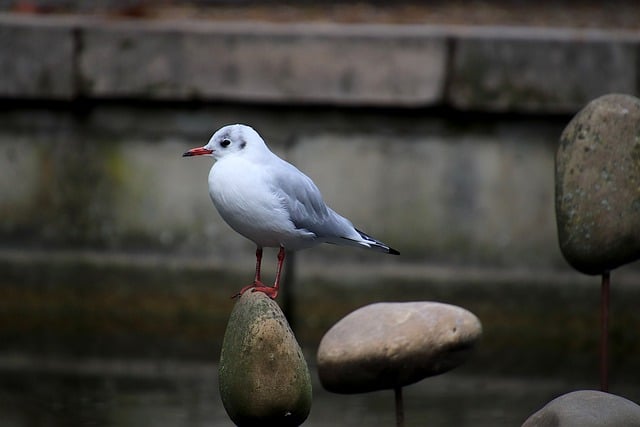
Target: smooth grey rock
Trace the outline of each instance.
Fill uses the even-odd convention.
[[[591,390],[583,390],[569,393],[556,398],[528,418],[521,427],[635,427],[640,426],[640,406],[633,402],[615,395],[603,392]]]
[[[640,99],[628,95],[610,94],[593,100],[574,117],[562,133],[556,157],[556,215],[560,248],[567,261],[576,269],[586,274],[599,274],[640,258],[640,144]]]
[[[482,332],[481,324],[475,315],[460,307],[432,302],[407,302],[403,303],[378,303],[363,307],[349,314],[334,325],[324,336],[319,347],[317,359],[320,380],[327,390],[338,393],[355,393],[400,387],[416,382],[426,377],[436,375],[452,369],[466,361]]]
[[[302,424],[309,414],[312,396],[310,375],[302,352],[278,304],[262,293],[249,291],[244,293],[238,300],[230,317],[224,337],[219,368],[219,385],[223,404],[230,418],[237,426],[261,426],[265,425],[296,426]]]

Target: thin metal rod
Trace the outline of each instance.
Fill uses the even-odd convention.
[[[607,271],[602,274],[601,291],[601,310],[600,308],[601,326],[600,353],[600,390],[607,393],[609,389],[609,317],[610,293],[610,272]]]
[[[295,270],[295,263],[296,265],[295,257],[296,253],[292,251],[287,251],[286,255],[287,263],[285,263],[284,268],[283,282],[280,302],[282,310],[291,328],[296,333],[297,331],[296,312],[295,299],[294,301],[293,289],[296,285]]]
[[[402,387],[397,387],[394,389],[395,397],[396,423],[396,427],[404,427],[404,413],[403,402]]]

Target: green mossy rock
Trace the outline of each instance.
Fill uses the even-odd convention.
[[[261,292],[245,292],[239,299],[230,317],[224,337],[219,368],[219,385],[223,404],[230,418],[237,426],[256,426],[260,425],[297,426],[303,423],[309,414],[312,398],[310,374],[301,350],[278,304]]]
[[[574,117],[562,133],[556,157],[556,214],[560,249],[567,261],[576,269],[587,274],[599,274],[640,258],[640,99],[628,95],[610,94],[593,100]]]

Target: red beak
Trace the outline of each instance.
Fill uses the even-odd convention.
[[[196,156],[203,155],[211,155],[213,152],[213,150],[207,149],[203,147],[197,147],[199,148],[194,148],[187,151],[187,152],[183,153],[182,157]]]

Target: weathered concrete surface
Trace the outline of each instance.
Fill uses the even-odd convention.
[[[594,390],[582,390],[566,394],[555,399],[526,420],[522,427],[598,427],[615,426],[636,427],[640,426],[640,406],[633,402],[622,397]]]
[[[553,161],[557,138],[570,118],[566,116],[514,116],[461,114],[455,110],[405,108],[410,105],[450,106],[456,85],[470,84],[464,79],[440,79],[441,59],[445,69],[465,63],[462,53],[473,54],[465,45],[475,43],[491,57],[488,40],[496,40],[508,52],[526,50],[529,37],[538,69],[542,47],[559,40],[559,64],[568,65],[567,45],[596,46],[595,56],[586,56],[584,67],[597,58],[608,59],[620,75],[583,73],[578,79],[588,88],[610,88],[611,81],[627,82],[632,66],[619,56],[637,43],[638,35],[631,32],[429,26],[259,25],[191,21],[154,23],[86,18],[21,17],[0,14],[0,25],[30,34],[45,28],[73,32],[72,82],[70,93],[90,98],[67,103],[11,105],[0,116],[0,242],[15,248],[85,248],[118,251],[152,251],[192,256],[215,263],[253,264],[253,244],[234,233],[217,215],[206,193],[207,159],[187,163],[178,156],[187,148],[203,144],[220,125],[242,122],[254,126],[276,152],[294,163],[317,182],[329,205],[363,229],[399,247],[406,262],[502,267],[553,269],[565,265],[558,247],[553,208]],[[195,47],[207,44],[235,55],[224,60],[238,63],[238,75],[258,79],[254,65],[237,53],[239,46],[256,48],[267,62],[266,39],[273,39],[274,54],[283,60],[290,53],[292,75],[282,74],[286,79],[250,83],[256,99],[218,95],[206,88],[232,85],[234,73],[206,75],[220,65],[219,61],[193,53]],[[340,257],[347,261],[390,262],[355,250],[331,247],[306,251],[302,256],[317,263]],[[365,63],[373,81],[363,77],[351,92],[342,90],[333,78],[353,67],[354,76],[366,71],[356,66]],[[402,61],[416,65],[400,73],[387,50],[401,52]],[[282,103],[274,95],[269,104],[251,104],[269,90],[281,91]],[[285,85],[307,75],[324,88]],[[320,52],[336,56],[336,45],[352,51],[327,62]],[[557,110],[545,100],[530,111],[541,113]],[[383,109],[335,108],[341,105],[375,105],[392,107]],[[195,95],[208,103],[166,103],[159,100],[188,100]],[[333,68],[308,70],[294,63],[298,53],[305,64]],[[408,82],[421,90],[407,92],[402,82],[416,70]],[[47,53],[35,51],[27,57],[35,64]],[[272,65],[260,63],[260,68],[276,74]],[[159,101],[130,104],[131,99]],[[548,81],[536,77],[532,82],[543,85]],[[509,104],[508,111],[522,109],[516,104]],[[21,87],[15,80],[6,87]],[[569,103],[561,108],[575,112]],[[221,86],[218,79],[232,78]]]
[[[640,99],[631,96],[612,94],[593,100],[572,119],[561,136],[556,158],[556,213],[560,248],[567,261],[578,270],[588,274],[599,274],[640,258],[640,124]]]
[[[539,262],[552,262],[554,249],[547,239],[554,239],[554,224],[547,219],[552,215],[553,179],[549,172],[553,166],[552,154],[544,142],[549,129],[539,128],[539,135],[527,134],[524,128],[506,126],[486,133],[465,134],[464,125],[459,133],[450,133],[434,127],[411,133],[347,135],[337,133],[320,133],[302,138],[290,151],[288,158],[314,179],[330,206],[353,220],[360,228],[382,235],[386,241],[401,242],[403,258],[420,254],[437,258],[441,256],[481,259],[511,258],[514,262],[525,253],[516,254],[524,243]]]
[[[603,37],[581,39],[565,37],[569,34],[555,36],[542,33],[533,37],[496,35],[483,38],[463,38],[456,42],[451,81],[450,101],[454,106],[469,109],[482,109],[500,111],[527,111],[566,112],[578,108],[596,97],[610,92],[637,93],[637,43]]]
[[[328,104],[378,106],[451,106],[455,108],[498,111],[573,112],[594,97],[613,91],[637,93],[638,67],[636,59],[640,36],[634,31],[429,25],[369,25],[363,24],[222,22],[202,20],[156,21],[75,17],[34,17],[0,13],[0,26],[8,42],[0,46],[0,61],[5,71],[0,96],[50,97],[127,98],[161,100],[227,100],[258,103]]]
[[[219,368],[219,381],[221,398],[229,416],[237,426],[262,426],[266,425],[297,426],[303,423],[310,411],[312,397],[310,373],[300,347],[284,316],[277,303],[263,293],[247,291],[239,298],[229,319],[222,346]]]
[[[35,19],[29,20],[27,24],[19,20],[15,21],[3,19],[0,24],[0,97],[69,99],[75,95],[75,65],[76,57],[74,35],[74,27],[62,23]]]
[[[190,112],[115,107],[94,109],[79,122],[72,112],[48,113],[34,116],[30,111],[18,111],[0,117],[0,211],[3,215],[2,238],[4,244],[91,247],[118,250],[144,249],[194,255],[212,262],[244,261],[251,266],[254,249],[252,243],[233,232],[221,219],[208,198],[206,181],[211,159],[199,159],[189,162],[179,156],[185,149],[204,144],[214,130],[223,124],[244,121],[255,126],[275,152],[293,162],[316,182],[330,207],[350,218],[358,227],[400,247],[404,260],[482,264],[550,267],[564,264],[558,249],[553,207],[553,154],[562,124],[526,120],[488,126],[484,123],[371,112],[347,116],[317,109],[312,115],[293,110],[261,111],[245,108],[204,108]],[[377,256],[346,248],[329,247],[305,251],[305,257],[381,260]]]
[[[83,36],[84,42],[80,65],[84,93],[89,96],[162,98],[169,99],[227,99],[252,101],[303,102],[400,105],[431,104],[440,101],[444,85],[446,49],[444,38],[369,28],[355,29],[329,25],[299,26],[281,26],[264,24],[168,25],[134,23],[130,24],[109,24],[85,29]]]
[[[477,317],[463,308],[447,304],[431,302],[407,302],[403,303],[378,303],[362,307],[339,320],[323,337],[318,348],[317,361],[320,380],[327,390],[338,393],[360,393],[402,387],[455,368],[466,361],[482,333],[482,327]]]

